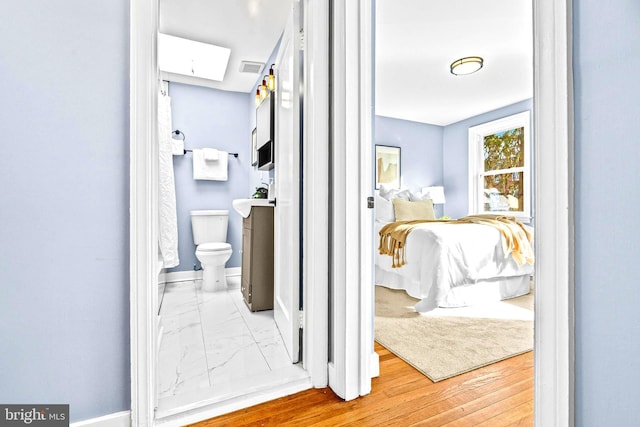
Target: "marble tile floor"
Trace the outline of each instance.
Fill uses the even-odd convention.
[[[201,291],[201,280],[169,283],[165,287],[160,306],[161,324],[163,329],[158,358],[158,412],[170,412],[176,408],[202,400],[209,400],[240,392],[237,388],[244,384],[254,386],[256,381],[272,381],[276,378],[299,374],[302,368],[291,363],[274,320],[272,311],[250,312],[242,300],[239,276],[228,277],[228,291],[210,293]]]

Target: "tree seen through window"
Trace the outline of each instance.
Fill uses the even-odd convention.
[[[523,191],[524,179],[523,175],[524,161],[524,126],[484,136],[483,141],[484,167],[484,205],[486,211],[521,211],[523,206]]]

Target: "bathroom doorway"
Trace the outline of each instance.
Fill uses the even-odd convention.
[[[299,245],[291,245],[292,241],[300,240],[300,145],[301,127],[299,98],[301,75],[300,39],[295,37],[301,26],[297,2],[285,0],[270,3],[268,8],[257,2],[193,1],[188,6],[175,0],[159,0],[159,51],[160,77],[166,85],[164,96],[171,97],[173,136],[184,151],[173,156],[181,264],[160,274],[158,304],[159,308],[155,419],[169,420],[195,408],[228,401],[254,398],[280,386],[308,388],[311,380],[300,357],[301,328],[300,304],[300,262]],[[234,207],[233,201],[250,198],[254,191],[268,183],[275,194],[266,205],[252,208],[250,218],[258,210],[272,211],[271,226],[275,228],[270,249],[274,257],[273,307],[251,305],[243,288],[244,251],[247,251],[247,233],[255,234],[258,222],[252,221],[254,229],[247,232],[247,222]],[[226,212],[228,219],[227,241],[234,251],[226,267],[226,289],[208,293],[202,286],[203,259],[193,260],[195,237],[191,234],[189,213],[195,209],[209,209],[201,212]],[[229,47],[231,51],[223,81],[202,78],[199,58],[191,58],[185,72],[167,65],[162,43],[164,35]],[[227,179],[217,182],[196,179],[195,151],[203,147],[218,149],[218,154],[239,153],[236,157],[228,157]],[[259,146],[254,146],[253,130],[261,126],[257,110],[273,99],[272,133],[277,144],[270,162],[261,162]],[[263,80],[268,80],[274,74],[275,88],[269,87],[267,99],[256,99],[256,87],[264,97]],[[179,51],[168,60],[184,61]],[[253,258],[260,256],[251,242]]]

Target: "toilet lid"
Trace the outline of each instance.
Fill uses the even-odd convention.
[[[217,251],[230,250],[232,246],[228,243],[217,242],[215,243],[204,243],[197,246],[197,250],[200,251],[206,251],[210,252]]]

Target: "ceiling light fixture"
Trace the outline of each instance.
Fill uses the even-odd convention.
[[[455,75],[464,75],[471,74],[479,70],[483,67],[483,58],[475,56],[472,56],[459,59],[450,64],[450,69],[451,73]]]

